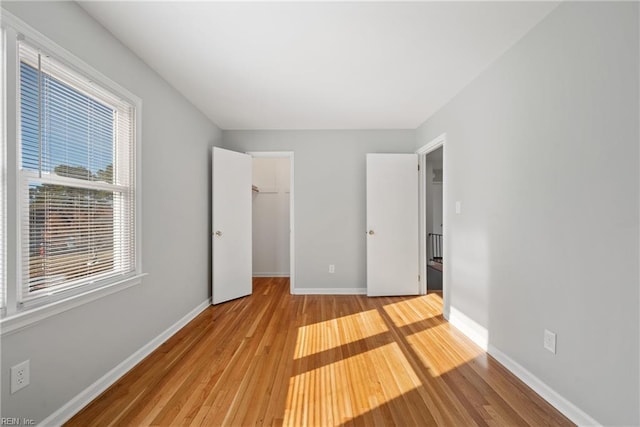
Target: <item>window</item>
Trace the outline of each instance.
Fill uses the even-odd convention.
[[[75,288],[98,285],[114,278],[136,274],[135,205],[135,157],[134,106],[29,43],[22,41],[19,45],[19,187],[18,196],[20,205],[20,288],[17,301],[25,303]]]
[[[0,89],[3,101],[0,105],[0,244],[0,335],[6,334],[95,299],[140,283],[142,278],[139,242],[139,188],[138,184],[140,100],[135,96],[3,9],[0,19],[2,39]]]
[[[5,143],[6,139],[5,128],[4,124],[5,120],[5,96],[4,92],[5,70],[5,47],[4,49],[5,34],[4,29],[0,29],[0,313],[4,315],[6,299],[5,295],[6,281],[5,275],[6,267],[6,257],[5,253],[6,249],[5,229],[6,213],[5,203],[6,183],[5,177],[6,173],[5,153],[6,147]]]

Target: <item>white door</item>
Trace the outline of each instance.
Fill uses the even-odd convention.
[[[213,151],[212,196],[213,235],[212,248],[213,255],[212,268],[212,293],[213,305],[251,294],[252,290],[252,226],[251,191],[252,161],[249,155],[214,147]]]
[[[416,154],[367,154],[366,161],[367,246],[367,295],[372,296],[395,295],[419,295],[419,264],[418,195],[418,159]]]

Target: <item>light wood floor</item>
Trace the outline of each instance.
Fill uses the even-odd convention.
[[[572,425],[566,418],[444,320],[441,314],[442,299],[437,293],[419,297],[369,298],[362,296],[290,296],[288,279],[254,279],[254,295],[207,309],[67,423],[72,426],[107,425],[295,425],[323,426],[348,424],[359,425],[438,425],[459,426],[532,425]]]

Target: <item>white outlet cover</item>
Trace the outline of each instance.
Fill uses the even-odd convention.
[[[329,273],[335,273],[335,265],[331,264],[330,266],[329,264]]]
[[[556,335],[555,333],[545,329],[544,334],[544,348],[548,350],[554,354],[556,354]]]
[[[456,201],[455,204],[455,213],[457,214],[461,214],[461,201]]]
[[[10,393],[12,394],[25,387],[30,384],[30,362],[31,361],[27,360],[11,367],[11,388]]]

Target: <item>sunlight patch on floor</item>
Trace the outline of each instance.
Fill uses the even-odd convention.
[[[486,354],[483,350],[468,340],[452,341],[452,335],[449,329],[451,326],[447,323],[445,323],[408,336],[407,335],[406,340],[424,365],[433,376],[439,376],[467,363],[476,358]]]
[[[283,426],[314,425],[320,426],[339,425],[368,412],[420,386],[421,382],[397,343],[391,343],[294,376],[290,378]]]
[[[298,359],[343,345],[374,336],[389,331],[384,321],[376,309],[362,312],[300,327],[298,333],[294,358]]]
[[[425,296],[409,299],[385,305],[383,308],[395,325],[397,327],[401,327],[424,320],[428,318],[441,314],[441,298],[436,294],[430,294]]]

